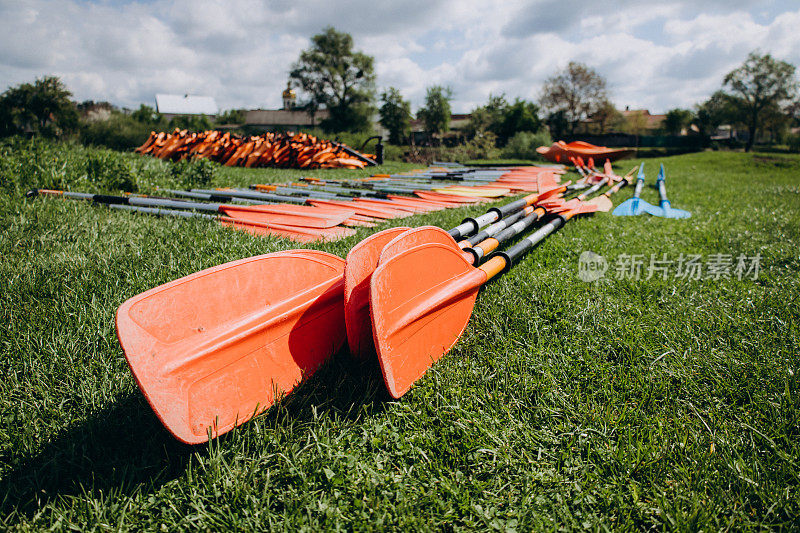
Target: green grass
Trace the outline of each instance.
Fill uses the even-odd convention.
[[[471,322],[460,342],[401,401],[388,401],[375,363],[355,364],[344,351],[271,411],[210,444],[192,447],[179,444],[163,430],[136,388],[114,335],[114,311],[124,300],[154,286],[223,262],[297,246],[287,241],[232,232],[207,222],[159,219],[111,211],[84,203],[20,197],[26,188],[50,182],[97,192],[114,190],[110,172],[98,169],[88,179],[86,158],[131,171],[130,185],[138,189],[190,179],[160,161],[75,147],[16,143],[0,150],[0,281],[0,414],[0,524],[7,529],[307,529],[606,529],[754,530],[800,528],[799,333],[800,301],[800,157],[774,154],[704,153],[665,158],[672,205],[692,211],[692,219],[618,218],[606,213],[571,222],[480,293]],[[762,254],[758,280],[617,279],[612,268],[620,254],[659,254],[676,260],[680,254]],[[213,167],[210,178],[215,185],[285,180],[309,173]],[[605,256],[613,265],[603,280],[589,284],[576,279],[579,254],[587,249]],[[467,208],[416,217],[409,222],[451,227],[479,208]],[[342,255],[370,231],[361,229],[356,237],[314,247]],[[658,160],[644,165],[653,186]],[[657,203],[657,191],[647,186],[643,199]],[[351,176],[364,172],[326,171],[324,176]]]

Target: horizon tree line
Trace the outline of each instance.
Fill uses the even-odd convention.
[[[320,33],[311,37],[311,46],[300,53],[289,74],[290,83],[305,96],[297,108],[313,116],[321,109],[328,109],[328,116],[319,124],[326,133],[371,131],[374,115],[389,133],[389,143],[402,145],[409,138],[413,116],[410,103],[396,87],[388,87],[377,94],[373,57],[355,49],[352,36],[328,26]],[[473,109],[464,133],[470,138],[490,136],[501,147],[519,132],[537,133],[546,129],[555,138],[573,136],[581,125],[590,121],[600,133],[623,129],[639,135],[643,129],[642,118],[632,115],[625,120],[610,100],[605,78],[588,65],[570,61],[566,67],[545,80],[537,102],[516,98],[510,103],[504,94],[489,95],[487,103]],[[749,134],[745,150],[750,151],[760,132],[769,131],[773,138],[800,119],[800,106],[795,66],[756,50],[750,53],[743,64],[726,75],[719,90],[692,109],[675,108],[668,111],[662,126],[664,133],[674,135],[688,128],[696,134],[707,137],[719,126],[726,123],[745,128]],[[0,136],[27,133],[58,138],[79,129],[78,106],[70,100],[72,95],[59,78],[48,76],[8,89],[0,96]],[[453,92],[449,86],[433,85],[426,88],[425,102],[415,114],[427,133],[435,139],[449,130]],[[163,122],[151,107],[143,105],[130,115],[139,123],[156,126]],[[213,123],[204,117],[184,120],[177,126],[212,127]],[[234,109],[224,118],[242,118]]]

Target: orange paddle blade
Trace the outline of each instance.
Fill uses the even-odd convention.
[[[375,345],[385,382],[392,397],[399,399],[426,370],[453,346],[463,332],[469,320],[479,288],[487,279],[487,274],[482,270],[474,268],[462,257],[462,251],[442,244],[429,244],[415,247],[380,264],[373,274],[370,286],[370,307]]]
[[[395,227],[378,232],[363,240],[352,248],[346,257],[344,273],[344,313],[348,344],[351,354],[356,358],[365,359],[374,353],[371,324],[369,314],[369,289],[371,276],[377,265],[380,254],[386,243],[408,230],[408,227]]]
[[[437,243],[451,247],[455,250],[461,251],[461,248],[451,235],[446,231],[438,227],[432,226],[424,226],[411,229],[400,234],[384,246],[380,254],[380,258],[378,264],[384,263],[393,257],[419,245]],[[472,255],[468,253],[463,256],[472,264]]]
[[[435,192],[418,190],[413,193],[421,198],[435,201],[446,202],[453,204],[467,204],[478,203],[483,200],[477,197],[460,196],[448,194],[444,194]]]
[[[613,208],[613,204],[609,198],[605,195],[601,195],[586,202],[584,204],[594,206],[596,211],[603,212],[608,212]]]
[[[222,205],[219,209],[222,213],[233,218],[253,220],[264,223],[270,223],[291,226],[298,226],[314,228],[331,228],[340,224],[355,212],[353,211],[336,214],[327,212],[319,212],[315,213],[298,211],[279,206],[260,205],[250,206]]]
[[[222,434],[268,408],[339,349],[345,341],[343,307],[343,260],[331,254],[308,250],[294,250],[247,258],[204,270],[147,291],[121,304],[116,316],[117,336],[140,389],[164,426],[179,440],[192,444],[207,441],[209,427],[213,436]]]
[[[395,209],[379,207],[371,205],[361,204],[356,205],[355,202],[337,201],[329,200],[309,199],[307,202],[315,206],[325,206],[344,207],[353,211],[357,214],[382,219],[403,218],[411,215],[409,212],[401,211]]]

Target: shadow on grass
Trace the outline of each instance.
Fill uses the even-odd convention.
[[[183,475],[194,456],[201,461],[209,454],[208,444],[192,446],[177,441],[163,427],[144,399],[137,391],[122,398],[111,406],[96,413],[84,422],[72,426],[45,444],[38,453],[23,458],[0,457],[0,461],[13,466],[0,482],[0,516],[7,517],[14,512],[30,518],[37,510],[64,497],[87,495],[107,497],[112,494],[153,493],[165,484]],[[322,416],[333,416],[356,423],[360,418],[381,412],[389,400],[376,362],[364,363],[353,361],[345,350],[338,354],[269,411],[230,433],[217,438],[216,442],[224,447],[227,442],[241,438],[239,433],[248,432],[248,424],[257,423],[267,428],[297,422],[293,427],[303,433],[304,424]]]

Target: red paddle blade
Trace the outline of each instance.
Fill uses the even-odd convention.
[[[414,192],[414,194],[421,198],[436,201],[447,202],[453,204],[471,204],[483,202],[486,200],[476,197],[459,196],[419,190]]]
[[[343,227],[319,228],[311,228],[299,226],[291,226],[261,222],[250,218],[253,213],[233,213],[237,216],[219,216],[220,220],[223,224],[232,226],[236,229],[244,230],[256,235],[275,234],[303,242],[312,242],[322,240],[334,241],[355,234],[355,230]]]
[[[271,235],[292,240],[296,242],[305,243],[315,242],[323,238],[315,234],[309,234],[302,232],[276,229],[268,225],[258,225],[245,223],[229,217],[221,216],[218,220],[223,225],[239,231],[244,231],[252,235],[259,236]]]
[[[294,250],[263,255],[228,263],[193,274],[147,291],[121,304],[116,316],[117,336],[140,389],[164,426],[179,440],[192,444],[207,441],[209,426],[213,436],[222,434],[268,408],[282,395],[289,392],[305,377],[311,374],[344,344],[343,283],[344,260],[330,254],[308,250]]]
[[[411,214],[415,214],[425,212],[422,210],[406,205],[392,204],[378,200],[364,199],[357,199],[352,202],[358,204],[369,206],[373,206],[381,208],[387,208],[405,212]]]
[[[409,229],[408,227],[395,227],[378,232],[363,240],[352,248],[346,257],[344,273],[344,313],[348,345],[351,353],[355,358],[366,359],[374,353],[374,349],[369,311],[369,288],[371,276],[377,266],[381,251],[388,242]]]
[[[440,244],[427,244],[410,249],[381,263],[373,274],[370,286],[370,308],[376,349],[387,388],[392,397],[399,399],[428,368],[452,347],[464,331],[470,317],[479,288],[488,278],[483,270],[474,268],[463,258],[461,250]]]
[[[387,195],[389,199],[394,201],[401,200],[406,202],[411,201],[426,206],[434,207],[438,209],[442,209],[446,208],[457,207],[457,205],[451,202],[447,202],[437,201],[419,198],[414,198],[402,196],[394,195]]]
[[[393,257],[419,245],[430,244],[436,243],[451,247],[455,250],[461,251],[461,247],[458,244],[448,232],[440,228],[433,226],[424,226],[411,229],[397,236],[383,247],[378,264],[384,263]],[[468,261],[471,261],[471,254],[467,254],[469,257]]]
[[[357,205],[353,202],[322,200],[313,199],[307,201],[314,206],[326,206],[345,207],[353,211],[357,214],[382,219],[403,218],[411,215],[410,213],[392,209],[362,204]]]
[[[331,213],[321,212],[314,213],[297,211],[293,212],[284,207],[275,209],[268,205],[242,206],[225,205],[220,207],[220,211],[233,218],[246,219],[266,223],[314,228],[330,228],[339,225],[355,212],[352,211],[335,214]]]

